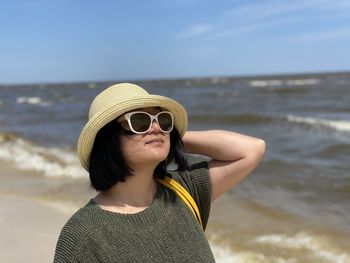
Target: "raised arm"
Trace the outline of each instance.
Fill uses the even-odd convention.
[[[215,130],[211,130],[209,131],[189,131],[184,135],[183,140],[185,148],[188,153],[193,153],[205,155],[211,158],[209,165],[209,174],[212,186],[212,201],[230,189],[255,169],[262,159],[265,151],[265,142],[260,139],[229,131]]]

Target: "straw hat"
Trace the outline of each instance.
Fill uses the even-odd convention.
[[[91,105],[90,108],[88,121],[82,130],[78,141],[77,150],[79,159],[83,167],[88,171],[89,169],[89,159],[96,135],[101,128],[111,121],[127,112],[138,108],[151,107],[160,107],[173,113],[174,117],[174,125],[182,137],[187,129],[188,120],[186,111],[183,106],[174,100],[163,96],[149,94],[146,90],[134,84],[126,83],[121,83],[112,86],[106,89],[96,96]]]

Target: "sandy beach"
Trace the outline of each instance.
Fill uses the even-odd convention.
[[[10,262],[14,263],[25,262],[52,262],[56,243],[59,232],[69,215],[63,212],[47,203],[32,198],[28,198],[8,195],[0,195],[0,245],[1,249],[0,258],[0,262]]]
[[[0,244],[0,262],[9,262],[13,263],[26,262],[52,262],[56,243],[60,230],[72,212],[57,201],[39,198],[42,193],[37,189],[40,189],[40,183],[45,181],[42,177],[28,176],[29,172],[21,171],[12,167],[11,164],[1,161],[0,166]]]

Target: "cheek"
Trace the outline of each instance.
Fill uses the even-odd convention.
[[[166,148],[169,154],[170,148],[170,137],[171,136],[167,135],[165,141]]]
[[[134,140],[127,138],[129,137],[123,136],[120,139],[120,146],[123,157],[127,160],[131,158],[131,157],[135,155],[139,149],[137,147],[137,143],[134,142]]]

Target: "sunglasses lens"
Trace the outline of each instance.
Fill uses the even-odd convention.
[[[150,116],[144,113],[135,113],[130,116],[130,122],[132,126],[133,129],[137,132],[144,132],[148,130],[150,126],[151,122],[151,120]]]
[[[162,131],[166,132],[170,132],[172,130],[173,126],[173,121],[172,117],[169,113],[165,112],[163,112],[158,115],[158,123]]]

